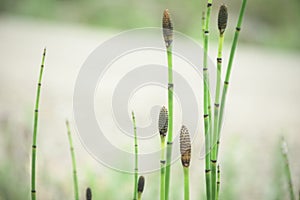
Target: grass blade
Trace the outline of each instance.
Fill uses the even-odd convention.
[[[137,187],[138,181],[138,148],[137,137],[137,133],[135,117],[133,110],[132,112],[132,117],[134,132],[134,141],[135,157],[135,164],[134,173],[135,171],[134,176],[134,190],[133,199],[136,200],[137,200],[137,189],[138,185]]]
[[[36,199],[36,162],[37,142],[37,136],[38,118],[39,104],[41,88],[42,79],[43,75],[44,65],[46,53],[46,48],[44,48],[42,59],[39,76],[37,89],[35,106],[34,115],[34,122],[32,146],[32,150],[31,173],[31,199],[34,200]]]
[[[66,120],[66,125],[68,136],[69,143],[70,147],[70,151],[72,160],[73,174],[74,193],[75,200],[79,200],[79,196],[78,183],[77,173],[76,162],[75,154],[73,144],[69,122],[70,121]]]
[[[163,29],[163,35],[166,47],[167,52],[168,66],[168,112],[169,110],[168,117],[168,135],[167,146],[166,165],[165,196],[165,200],[169,199],[170,180],[171,166],[172,147],[173,137],[172,135],[173,131],[173,86],[174,88],[173,81],[172,60],[172,53],[173,31],[173,27],[168,10],[167,9],[164,11],[162,23]]]

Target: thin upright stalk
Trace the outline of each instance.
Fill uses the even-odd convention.
[[[211,163],[210,165],[211,160],[210,156],[211,140],[211,124],[210,103],[209,82],[208,67],[207,63],[208,57],[208,46],[209,28],[210,16],[212,4],[212,0],[208,0],[207,3],[206,17],[204,35],[204,48],[203,69],[203,93],[204,109],[203,107],[204,113],[204,120],[205,142],[205,150],[206,154],[205,159],[205,164],[206,184],[206,188],[207,200],[211,200]]]
[[[135,164],[134,173],[135,171],[134,176],[134,187],[133,200],[137,200],[137,194],[138,178],[138,150],[137,135],[136,124],[134,112],[132,112],[132,117],[134,132],[134,141],[135,157]]]
[[[67,130],[69,143],[70,147],[70,151],[72,160],[73,174],[74,193],[75,200],[79,200],[79,196],[78,183],[77,173],[76,162],[75,154],[73,144],[70,128],[68,120],[66,122],[66,126]]]
[[[284,161],[284,167],[285,173],[287,180],[289,188],[289,192],[290,198],[291,200],[295,200],[296,199],[295,196],[293,188],[292,175],[291,177],[290,165],[288,157],[288,150],[287,145],[283,137],[282,139],[282,153]]]
[[[221,83],[222,59],[222,55],[224,38],[224,34],[227,24],[228,13],[227,12],[227,7],[224,5],[222,5],[219,10],[218,18],[219,40],[218,48],[217,65],[217,74],[216,91],[215,95],[214,114],[214,124],[213,131],[212,144],[211,163],[212,177],[211,175],[212,181],[212,199],[216,199],[217,197],[217,168],[216,170],[217,164],[217,151],[219,138],[218,133],[219,110],[220,93]]]
[[[216,199],[218,200],[219,199],[220,185],[220,175],[221,177],[220,172],[220,167],[218,164],[217,171],[217,190]]]
[[[190,196],[189,185],[189,168],[187,167],[183,167],[184,175],[184,200],[189,200]]]
[[[168,127],[168,110],[163,106],[160,111],[159,116],[158,127],[160,135],[161,141],[161,161],[160,159],[161,168],[160,187],[160,199],[163,200],[165,199],[165,166],[166,162],[165,157],[165,138],[167,133]]]
[[[221,101],[220,108],[218,131],[218,135],[220,139],[220,135],[223,121],[224,109],[226,101],[228,86],[229,88],[229,83],[232,67],[233,62],[237,44],[241,28],[242,22],[244,16],[247,0],[243,0],[237,24],[231,49],[226,74],[223,88]]]
[[[162,138],[161,141],[161,170],[160,187],[160,200],[164,200],[165,198],[165,161],[166,163],[165,158],[165,138]]]
[[[38,118],[39,104],[41,88],[42,78],[43,74],[44,64],[46,53],[46,47],[43,52],[42,60],[40,70],[38,82],[36,97],[35,107],[34,114],[34,118],[33,133],[32,148],[31,173],[31,199],[34,200],[36,199],[36,162],[37,142],[37,136]]]
[[[168,10],[167,9],[164,11],[162,24],[163,28],[163,34],[167,52],[168,66],[168,120],[168,133],[166,159],[166,174],[165,179],[166,177],[165,184],[165,200],[169,199],[170,182],[171,164],[172,151],[173,133],[173,86],[174,88],[173,81],[172,59],[172,53],[173,31],[173,27]]]

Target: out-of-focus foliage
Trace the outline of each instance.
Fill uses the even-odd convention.
[[[3,13],[15,14],[23,16],[28,16],[53,20],[57,21],[74,22],[103,27],[122,29],[141,27],[160,26],[162,12],[165,8],[169,8],[174,19],[176,31],[177,30],[196,37],[200,37],[201,25],[201,14],[205,6],[205,1],[181,1],[177,0],[173,1],[157,0],[147,1],[125,0],[127,1],[115,0],[33,0],[0,0],[0,11]],[[294,0],[287,2],[276,0],[267,0],[263,1],[257,0],[252,0],[248,2],[244,26],[241,41],[273,46],[300,48],[300,42],[298,39],[298,34],[300,30],[300,1]],[[225,0],[223,1],[214,3],[214,9],[212,21],[212,28],[214,27],[217,10],[220,4],[224,3],[228,5],[229,9],[229,25],[232,31],[228,30],[228,34],[232,34],[236,22],[236,18],[241,2],[240,0],[231,1]]]

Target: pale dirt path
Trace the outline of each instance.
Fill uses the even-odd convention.
[[[40,127],[44,135],[39,137],[40,151],[39,150],[40,168],[44,168],[58,174],[58,179],[71,178],[64,170],[70,167],[69,153],[65,133],[64,121],[66,117],[72,118],[72,93],[76,77],[81,65],[89,54],[103,41],[108,38],[116,32],[105,31],[83,27],[67,25],[59,25],[18,19],[10,17],[0,17],[0,71],[1,77],[0,82],[1,86],[0,93],[0,113],[8,113],[20,121],[32,116],[32,103],[34,97],[42,50],[45,45],[48,50],[43,88],[41,108],[43,108],[43,114],[41,114]],[[269,171],[273,157],[273,147],[280,133],[285,132],[290,148],[290,155],[294,160],[292,164],[292,172],[300,178],[300,162],[298,158],[300,142],[300,102],[300,61],[299,52],[283,51],[241,45],[238,49],[229,94],[225,123],[222,147],[228,152],[233,152],[231,139],[236,138],[240,149],[234,154],[236,162],[241,162],[241,166],[236,172],[239,177],[240,188],[252,194],[252,198],[242,197],[246,199],[261,198],[264,194],[261,188],[265,187],[269,180],[264,181],[263,177],[268,179]],[[74,138],[79,168],[88,167],[102,174],[111,171],[100,166],[89,156],[81,145],[78,138]],[[195,172],[198,164],[202,166],[204,162],[195,160],[194,167]],[[195,174],[194,182],[198,185],[201,176]],[[26,119],[24,123],[31,125],[30,119]],[[51,200],[51,190],[43,190],[47,192]],[[298,187],[300,183],[295,180]]]

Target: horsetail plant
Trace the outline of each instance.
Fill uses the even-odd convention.
[[[241,30],[242,21],[244,16],[247,0],[243,0],[242,3],[237,24],[231,49],[228,63],[224,83],[221,100],[219,117],[218,124],[219,122],[218,129],[218,135],[220,139],[220,135],[222,126],[224,111],[224,109],[226,101],[227,93],[229,85],[229,83],[232,67],[233,62],[236,49],[239,36],[239,34]]]
[[[86,200],[92,200],[92,192],[90,188],[88,187],[86,190]]]
[[[75,200],[79,200],[79,196],[78,183],[77,173],[76,162],[75,154],[73,144],[69,122],[70,121],[66,120],[66,125],[68,137],[70,149],[71,156],[72,160],[73,174],[74,193]]]
[[[297,199],[295,197],[295,195],[293,189],[293,184],[291,176],[290,165],[288,157],[288,149],[287,144],[284,138],[282,136],[282,141],[281,146],[282,154],[284,161],[285,176],[286,176],[288,184],[289,190],[290,199],[293,200]]]
[[[137,190],[138,194],[138,200],[141,200],[142,199],[142,195],[144,188],[145,183],[145,179],[144,176],[140,176],[138,180],[138,186]]]
[[[137,200],[137,189],[138,185],[137,187],[138,181],[138,150],[137,135],[136,124],[134,112],[132,110],[132,117],[134,133],[134,142],[135,156],[135,160],[134,177],[134,189],[133,200]]]
[[[162,26],[163,28],[163,37],[164,39],[167,52],[168,66],[168,112],[169,110],[168,117],[168,135],[167,146],[166,161],[166,165],[165,186],[165,200],[168,200],[169,198],[170,178],[171,164],[172,146],[173,138],[172,134],[173,130],[173,86],[174,88],[173,81],[172,60],[172,53],[173,31],[173,26],[168,9],[166,9],[163,14]]]
[[[189,169],[191,157],[191,144],[189,132],[187,128],[183,125],[180,132],[180,146],[181,160],[183,168],[184,174],[184,200],[189,200],[190,195],[189,186]]]
[[[207,200],[211,200],[211,162],[211,158],[210,154],[211,146],[211,114],[210,103],[209,82],[208,67],[207,63],[208,57],[208,46],[209,28],[210,16],[212,4],[212,0],[208,0],[207,3],[206,16],[205,20],[204,35],[204,41],[203,39],[204,44],[203,71],[203,98],[204,105],[203,103],[204,117],[204,123],[205,145],[205,163],[206,185],[206,190]]]
[[[211,164],[211,168],[212,190],[212,198],[215,199],[217,198],[217,168],[216,170],[217,162],[217,148],[219,139],[218,136],[218,131],[219,109],[220,93],[221,81],[222,59],[222,53],[224,37],[224,33],[227,25],[227,21],[228,17],[227,8],[225,5],[222,5],[219,10],[218,18],[219,40],[218,48],[217,65],[217,74],[216,91],[215,95],[214,114],[214,122],[212,140]]]
[[[40,70],[39,76],[37,89],[35,106],[34,115],[33,135],[32,146],[32,152],[31,171],[31,199],[34,200],[36,199],[36,162],[37,142],[37,136],[38,118],[39,104],[41,88],[42,79],[43,75],[44,65],[46,54],[46,48],[44,48]]]
[[[161,141],[161,162],[160,160],[161,168],[160,187],[160,199],[163,200],[165,199],[165,162],[166,164],[165,157],[165,138],[167,133],[168,127],[168,111],[165,106],[163,106],[160,111],[159,116],[159,120],[158,125]]]

